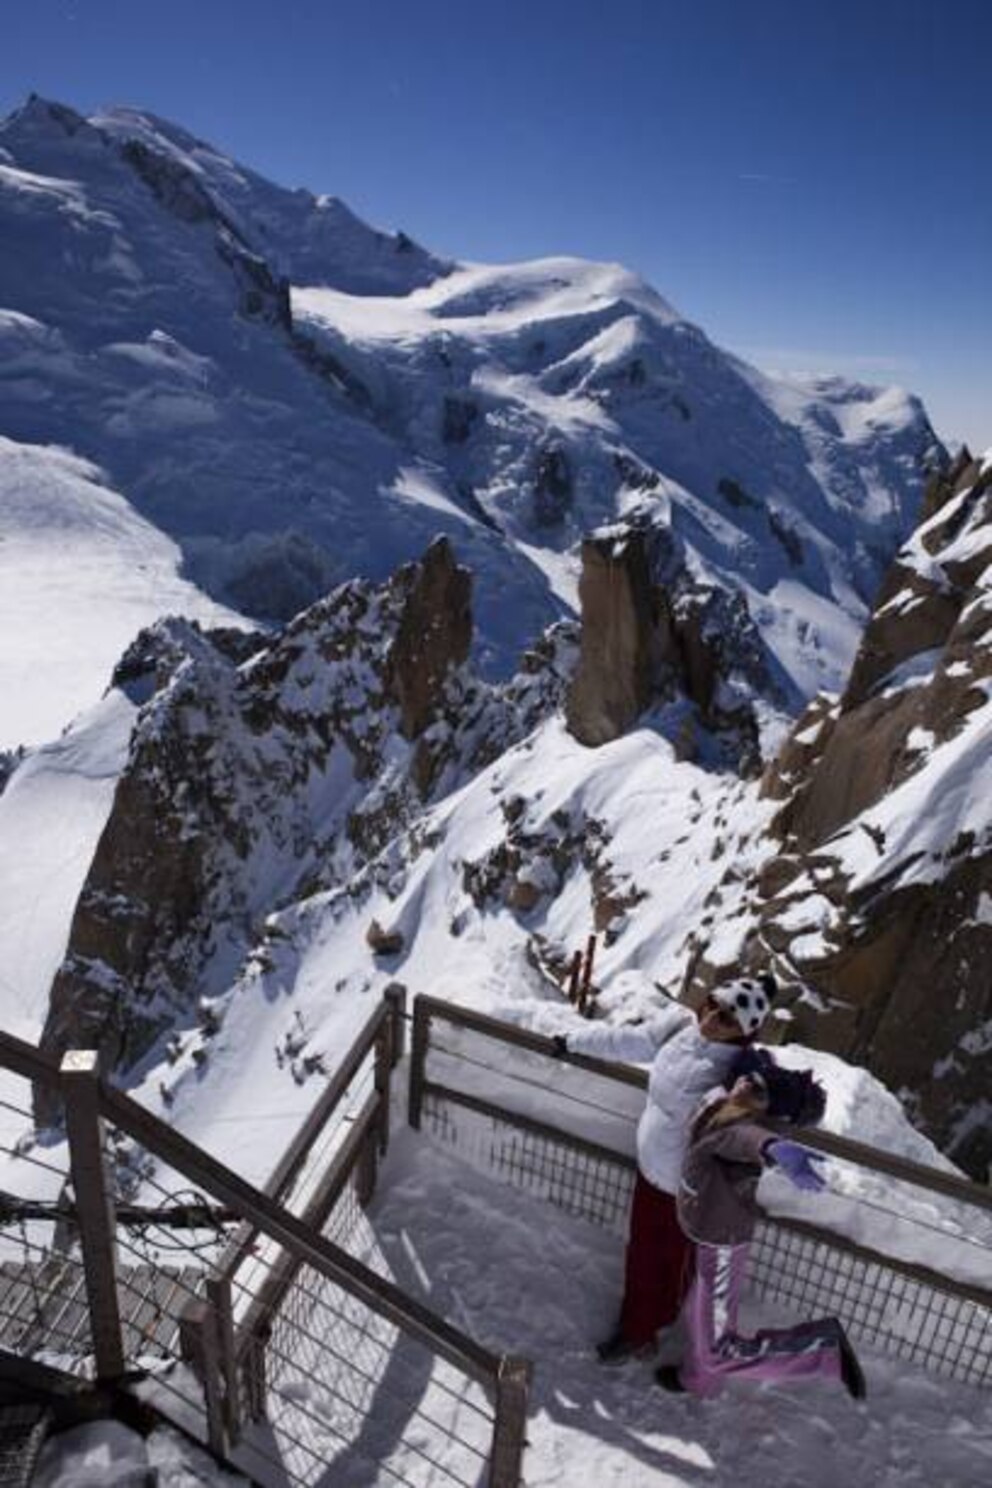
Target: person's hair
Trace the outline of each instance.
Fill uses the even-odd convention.
[[[772,1119],[785,1121],[798,1126],[817,1125],[823,1116],[826,1108],[826,1092],[810,1070],[794,1070],[773,1066],[762,1072],[768,1092],[768,1114]]]
[[[732,1090],[727,1092],[714,1101],[714,1108],[708,1125],[723,1125],[742,1116],[758,1117],[766,1113],[768,1096],[767,1086],[760,1075],[749,1073],[739,1077],[748,1081],[753,1091],[762,1096],[762,1104],[756,1107],[741,1100],[740,1096],[735,1096]]]

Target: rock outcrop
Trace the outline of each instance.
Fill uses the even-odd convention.
[[[782,803],[772,827],[781,849],[762,869],[753,952],[791,970],[796,984],[812,988],[792,1008],[794,1036],[866,1065],[900,1095],[919,1122],[953,1159],[984,1180],[992,1160],[992,995],[987,970],[992,942],[992,461],[976,462],[966,455],[930,489],[920,527],[896,558],[864,637],[848,686],[840,700],[820,699],[809,708],[764,778],[765,795]]]
[[[745,774],[753,774],[761,764],[754,698],[776,696],[767,658],[742,596],[693,578],[674,535],[665,527],[637,522],[601,530],[583,543],[580,588],[582,619],[579,665],[567,701],[568,730],[581,742],[596,747],[620,736],[649,710],[669,709],[662,726],[671,732],[681,756],[706,761],[713,757]]]
[[[567,627],[557,627],[525,658],[521,673],[499,688],[480,683],[466,666],[471,634],[470,577],[440,538],[419,562],[403,566],[384,586],[354,580],[304,612],[277,635],[202,631],[190,621],[166,620],[140,635],[119,663],[113,682],[140,705],[128,760],[73,918],[67,952],[53,985],[42,1045],[56,1055],[73,1046],[98,1048],[106,1068],[128,1069],[164,1036],[210,1014],[211,1000],[232,978],[264,933],[265,917],[283,905],[346,883],[361,892],[361,872],[418,814],[428,799],[494,758],[560,704],[575,647]],[[376,954],[397,953],[403,942],[376,937]]]

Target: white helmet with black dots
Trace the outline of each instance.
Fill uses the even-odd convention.
[[[710,999],[734,1017],[743,1035],[752,1036],[759,1030],[767,1015],[770,1007],[769,987],[770,977],[744,977],[718,985],[709,992]]]

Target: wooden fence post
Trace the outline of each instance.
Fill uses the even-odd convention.
[[[391,1015],[383,1021],[374,1045],[374,1085],[378,1098],[378,1118],[376,1122],[379,1152],[384,1155],[388,1147],[390,1128],[391,1075],[393,1067],[393,1019]]]
[[[79,1229],[92,1340],[98,1380],[113,1380],[123,1375],[125,1367],[117,1284],[117,1262],[115,1236],[115,1208],[104,1149],[104,1127],[99,1108],[98,1057],[96,1051],[67,1051],[61,1064],[61,1081],[64,1100],[74,1200]]]
[[[496,1408],[488,1484],[488,1488],[516,1488],[520,1485],[525,1438],[528,1394],[532,1373],[531,1363],[526,1359],[505,1354],[500,1361],[496,1394]]]
[[[579,991],[582,962],[582,951],[576,951],[573,956],[568,975],[567,996],[570,1003],[577,1004],[579,999]]]
[[[242,1370],[249,1417],[254,1423],[265,1418],[267,1406],[267,1377],[265,1349],[269,1334],[269,1329],[260,1325],[252,1333],[242,1356]]]
[[[408,1123],[415,1131],[420,1129],[423,1109],[425,1068],[430,1036],[430,1013],[418,997],[414,1001],[411,1060],[409,1083]]]
[[[588,937],[582,969],[581,982],[578,1001],[578,1007],[581,1014],[585,1017],[590,1009],[591,980],[593,965],[597,942],[596,934],[592,934]]]
[[[203,1391],[208,1443],[211,1451],[220,1456],[226,1455],[227,1435],[225,1423],[224,1390],[221,1357],[221,1345],[216,1311],[209,1300],[195,1300],[185,1308],[180,1319],[180,1346],[182,1357],[191,1367],[202,1385]]]
[[[404,1057],[406,1050],[405,1022],[406,1010],[406,987],[402,982],[392,982],[384,990],[384,999],[389,1004],[392,1016],[392,1064],[394,1068]]]
[[[229,1276],[207,1278],[206,1285],[207,1300],[214,1315],[219,1355],[219,1367],[223,1385],[223,1418],[227,1439],[232,1446],[236,1444],[241,1434],[241,1404],[237,1366],[231,1283]]]

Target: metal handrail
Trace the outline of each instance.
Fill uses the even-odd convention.
[[[559,1051],[552,1038],[428,995],[418,994],[414,1000],[414,1050],[418,1049],[418,1022],[436,1017],[453,1025],[470,1029],[508,1045],[529,1050],[628,1086],[647,1088],[648,1076],[646,1071],[635,1066]],[[930,1167],[843,1136],[817,1129],[799,1128],[795,1137],[808,1146],[874,1171],[992,1212],[992,1189],[957,1174]],[[414,1104],[418,1070],[411,1071],[411,1104]]]
[[[342,1098],[387,1025],[396,1021],[398,1009],[386,1000],[378,1004],[355,1039],[342,1063],[335,1071],[265,1184],[263,1193],[284,1204],[293,1185],[303,1169],[315,1143],[333,1116]],[[232,1279],[241,1265],[249,1256],[259,1233],[257,1228],[246,1222],[238,1229],[218,1262],[218,1275]]]
[[[53,1056],[15,1036],[5,1032],[0,1032],[0,1066],[29,1081],[40,1083],[54,1089],[61,1089],[59,1062]]]
[[[99,1122],[108,1121],[243,1220],[234,1245],[225,1252],[226,1266],[236,1265],[253,1236],[264,1235],[282,1250],[262,1303],[266,1314],[278,1306],[297,1269],[308,1266],[482,1387],[493,1402],[493,1434],[488,1477],[489,1488],[515,1488],[519,1481],[530,1366],[527,1360],[491,1352],[319,1232],[317,1228],[358,1163],[374,1160],[388,1140],[388,1073],[402,1049],[401,1010],[395,995],[374,1012],[271,1178],[265,1193],[97,1075],[95,1055],[68,1055],[63,1064],[13,1036],[0,1033],[0,1066],[62,1093],[77,1130],[68,1132],[75,1176],[77,1148],[102,1153]],[[188,1309],[183,1321],[200,1364],[211,1445],[220,1451],[232,1422],[224,1419],[236,1390],[232,1371],[246,1359],[234,1336],[230,1305],[230,1275],[212,1275],[207,1282],[208,1299]],[[376,1087],[299,1218],[281,1202],[305,1166],[312,1144],[372,1049],[376,1057]],[[103,1351],[94,1331],[98,1373],[112,1379],[123,1370],[112,1238],[94,1234],[93,1277],[87,1272],[91,1328],[102,1327]],[[78,1179],[89,1196],[89,1228],[112,1219],[112,1200],[95,1181]],[[218,1392],[219,1370],[230,1376],[222,1397]],[[88,1261],[84,1224],[84,1262]],[[219,1349],[220,1329],[227,1335]]]
[[[242,1214],[257,1230],[363,1302],[372,1311],[411,1334],[468,1376],[491,1388],[498,1376],[500,1359],[332,1242],[312,1230],[283,1206],[122,1093],[99,1081],[99,1104],[102,1115],[167,1164],[202,1187],[216,1199]]]

